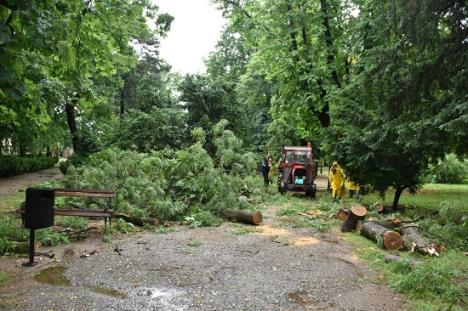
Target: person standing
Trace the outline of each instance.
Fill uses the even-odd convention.
[[[332,189],[332,194],[333,202],[338,201],[342,199],[345,191],[345,185],[344,187],[345,179],[344,175],[342,171],[342,170],[336,161],[332,164],[329,174],[328,178],[329,176],[330,185]]]
[[[356,182],[353,180],[352,176],[348,175],[347,178],[347,185],[349,193],[349,197],[351,198],[356,197],[359,201],[360,197],[360,193],[359,191],[360,189],[360,185]]]
[[[268,172],[269,184],[273,182],[273,172],[274,174],[273,165],[273,160],[271,156],[268,156],[269,174]]]
[[[266,188],[267,187],[269,186],[269,169],[270,171],[268,159],[265,156],[262,161],[262,165],[261,169],[264,180],[264,184]]]

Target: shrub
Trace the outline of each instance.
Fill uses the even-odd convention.
[[[22,157],[16,156],[0,156],[0,177],[13,176],[18,175],[23,173],[36,171],[52,167],[58,162],[58,158],[39,156],[35,157],[31,156]]]
[[[63,175],[67,174],[69,167],[72,166],[77,167],[83,165],[87,158],[85,155],[83,155],[75,153],[68,159],[59,163],[59,168]]]
[[[430,164],[424,175],[425,175],[425,181],[428,183],[440,183],[457,184],[468,183],[468,163],[465,161],[460,161],[455,154],[447,154],[444,160],[439,160],[437,164]]]

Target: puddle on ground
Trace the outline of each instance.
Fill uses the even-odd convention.
[[[124,299],[128,297],[127,293],[114,289],[105,287],[98,285],[94,285],[96,286],[91,286],[90,289],[96,293],[105,295],[110,296],[116,298]]]
[[[51,267],[44,269],[34,276],[34,278],[37,282],[51,285],[60,286],[70,286],[71,284],[69,280],[65,277],[64,273],[67,267],[63,266],[54,266],[56,267]]]

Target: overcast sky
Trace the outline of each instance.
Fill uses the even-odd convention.
[[[171,29],[167,37],[161,41],[161,56],[172,65],[173,71],[177,71],[183,74],[190,73],[205,72],[205,66],[203,61],[214,48],[220,36],[223,26],[226,22],[221,13],[210,2],[210,0],[151,0],[160,8],[159,12],[171,14],[175,18],[172,24]]]

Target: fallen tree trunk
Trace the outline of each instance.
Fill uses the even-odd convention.
[[[340,221],[344,221],[348,215],[349,212],[345,209],[344,208],[340,208],[336,215],[336,218],[340,220]]]
[[[115,213],[114,212],[113,217],[125,220],[125,221],[133,224],[137,226],[141,227],[147,224],[150,225],[158,225],[160,224],[160,220],[156,218],[145,218],[133,217],[125,214],[119,213]]]
[[[262,220],[262,215],[260,211],[253,212],[241,210],[229,209],[227,209],[222,212],[222,216],[227,219],[231,221],[235,220],[236,221],[248,224],[257,225],[261,224]]]
[[[372,222],[384,227],[385,227],[388,229],[394,230],[398,232],[400,230],[398,230],[400,223],[396,222],[395,222],[392,220],[372,220]]]
[[[411,252],[415,251],[421,254],[426,255],[434,255],[438,256],[439,252],[437,251],[436,246],[432,243],[430,243],[419,233],[418,226],[414,225],[409,225],[401,228],[403,240],[403,246]]]
[[[349,232],[355,229],[358,221],[364,219],[365,215],[366,215],[367,211],[365,207],[360,205],[356,205],[351,208],[351,209],[346,217],[346,218],[342,224],[341,229],[342,232]]]
[[[400,248],[402,244],[402,239],[399,233],[396,232],[373,222],[368,221],[363,223],[361,227],[360,234],[376,242],[382,247],[389,250],[395,250]]]

